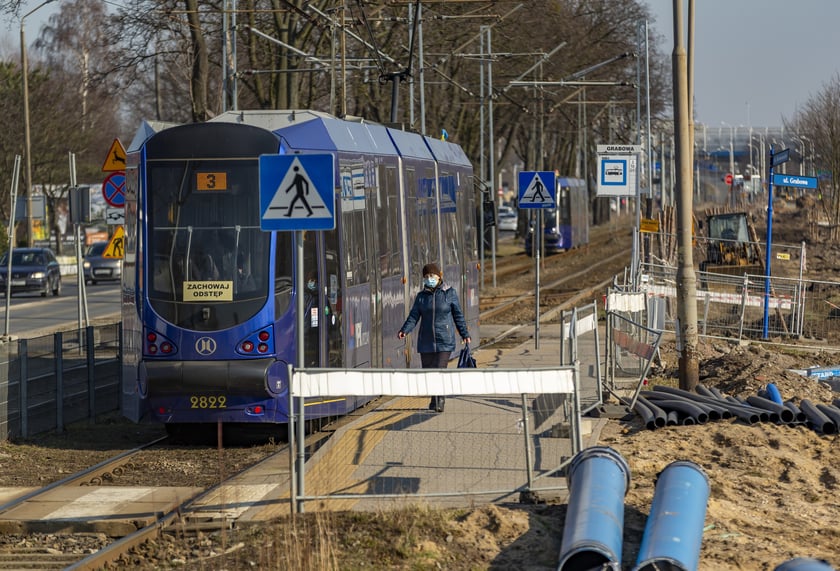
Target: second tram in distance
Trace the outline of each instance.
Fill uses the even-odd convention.
[[[589,201],[587,185],[583,179],[564,177],[557,177],[556,208],[544,210],[542,214],[544,230],[543,237],[543,251],[546,255],[571,249],[589,243]],[[533,239],[535,223],[532,223],[525,239],[524,249],[529,256],[533,256]]]
[[[229,111],[205,123],[175,126],[145,122],[128,149],[126,176],[126,229],[123,279],[124,411],[135,420],[147,417],[173,428],[190,423],[287,423],[288,364],[297,364],[297,296],[305,295],[305,367],[399,368],[420,366],[411,337],[399,341],[396,336],[421,285],[421,267],[432,261],[442,266],[446,281],[456,288],[473,338],[479,339],[478,258],[472,166],[458,145],[370,122],[345,120],[314,111]],[[272,154],[299,155],[328,153],[333,156],[332,189],[336,229],[300,232],[261,231],[259,156]],[[307,400],[307,418],[341,415],[361,404],[361,398]],[[309,291],[295,291],[296,265],[302,264]],[[294,216],[319,197],[303,193],[294,207]],[[297,259],[296,235],[303,235],[303,259]]]

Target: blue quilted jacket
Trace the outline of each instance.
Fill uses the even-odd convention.
[[[455,332],[457,330],[463,340],[470,337],[464,315],[458,300],[457,292],[450,286],[444,283],[432,290],[425,288],[416,295],[412,308],[405,322],[400,329],[403,333],[407,334],[411,332],[419,322],[419,331],[417,337],[417,349],[419,353],[451,352],[455,350],[456,345]]]

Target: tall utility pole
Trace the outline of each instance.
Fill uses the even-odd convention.
[[[694,269],[692,247],[692,214],[693,206],[691,150],[689,121],[691,117],[689,106],[687,59],[684,44],[682,0],[673,0],[674,36],[674,48],[672,56],[673,94],[676,152],[678,167],[676,174],[676,183],[678,261],[677,278],[677,304],[679,324],[676,329],[679,354],[679,385],[683,390],[693,390],[699,382],[699,369],[697,353],[698,334],[697,329],[696,276]],[[689,0],[690,10],[693,10],[693,0]]]
[[[32,195],[33,190],[32,179],[31,143],[30,130],[30,117],[28,97],[28,62],[25,38],[25,19],[39,9],[56,0],[46,0],[21,17],[20,25],[20,38],[23,106],[24,106],[25,172],[27,216],[27,240],[29,246],[34,246],[33,214]],[[15,215],[14,211],[10,217],[14,220]]]

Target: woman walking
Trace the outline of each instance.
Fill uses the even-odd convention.
[[[455,289],[444,282],[442,272],[437,264],[431,263],[422,267],[424,289],[417,293],[410,313],[398,333],[398,338],[402,339],[416,327],[419,321],[419,330],[417,338],[417,350],[420,355],[422,368],[447,368],[450,355],[455,349],[455,329],[460,334],[463,343],[470,343],[469,331]],[[442,396],[432,396],[429,408],[438,412],[443,412],[446,399]]]

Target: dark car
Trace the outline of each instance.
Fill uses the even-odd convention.
[[[61,277],[59,264],[51,250],[47,248],[16,248],[12,250],[11,285],[11,293],[34,292],[40,292],[42,297],[46,297],[47,293],[51,292],[55,296],[60,295],[61,287]],[[6,292],[9,258],[9,252],[0,257],[0,292]]]
[[[87,284],[94,285],[100,281],[121,280],[122,259],[117,258],[112,258],[102,257],[109,244],[109,241],[93,242],[88,248],[83,257],[83,267],[85,282]]]

